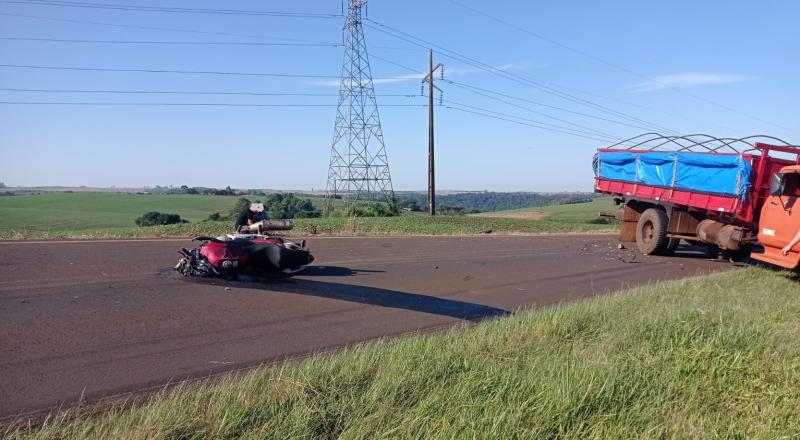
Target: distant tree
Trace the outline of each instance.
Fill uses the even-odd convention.
[[[0,188],[5,188],[7,187],[6,184],[5,184],[2,182],[0,182]]]
[[[164,225],[181,223],[185,223],[187,221],[182,220],[178,214],[161,213],[156,211],[150,211],[135,219],[135,224],[138,226],[147,226]]]
[[[443,207],[459,207],[484,212],[570,203],[583,203],[593,200],[596,196],[591,193],[540,193],[518,192],[492,192],[483,191],[479,192],[473,192],[442,195],[437,196],[438,211]],[[401,207],[404,199],[416,201],[419,206],[425,206],[427,202],[427,194],[421,193],[404,193],[401,198]]]
[[[207,221],[221,221],[225,220],[225,216],[224,218],[219,212],[214,212],[208,216]]]
[[[283,219],[300,218],[315,218],[321,216],[321,211],[315,207],[309,199],[302,199],[297,197],[292,193],[285,194],[277,193],[267,195],[264,201],[265,208],[268,212],[270,217]]]
[[[408,210],[406,211],[418,212],[422,210],[419,204],[416,200],[406,199],[401,199],[397,201],[397,205],[399,209]]]

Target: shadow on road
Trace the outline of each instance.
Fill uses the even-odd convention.
[[[243,289],[253,289],[312,296],[377,306],[409,310],[451,317],[475,322],[489,318],[510,315],[506,310],[484,305],[426,295],[373,287],[333,282],[276,276],[267,278],[261,277],[243,281],[228,281],[194,278],[190,281],[206,284],[210,282]],[[365,272],[381,272],[379,271],[358,271],[340,267],[326,266],[312,267],[302,272],[304,276],[347,276]]]
[[[259,288],[275,291],[320,297],[385,307],[396,308],[440,315],[472,321],[479,321],[486,318],[509,315],[509,311],[484,305],[419,294],[366,286],[301,279],[284,279],[272,284],[258,284]]]
[[[318,276],[335,277],[352,276],[364,274],[379,273],[383,273],[386,271],[379,270],[349,269],[351,268],[336,266],[312,266],[305,267],[305,269],[299,274],[303,276]]]

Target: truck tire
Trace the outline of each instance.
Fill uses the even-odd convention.
[[[649,208],[643,212],[637,223],[636,236],[636,241],[637,247],[644,255],[655,255],[663,253],[666,249],[669,243],[669,239],[667,236],[667,227],[669,222],[666,212],[653,208]]]

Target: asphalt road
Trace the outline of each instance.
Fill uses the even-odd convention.
[[[301,275],[259,282],[233,282],[183,279],[171,271],[180,247],[191,245],[186,240],[0,243],[0,418],[32,412],[155,387],[173,382],[298,356],[383,336],[424,331],[615,290],[628,285],[699,274],[729,267],[700,258],[642,257],[629,250],[617,250],[614,236],[490,237],[314,238],[308,241],[318,261]]]

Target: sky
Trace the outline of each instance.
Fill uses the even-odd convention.
[[[369,0],[364,26],[394,190],[421,190],[426,188],[428,117],[419,77],[428,65],[427,47],[433,44],[435,62],[445,64],[442,104],[436,108],[437,189],[447,190],[544,191],[592,191],[591,159],[595,149],[644,132],[654,125],[674,133],[708,133],[729,138],[766,133],[800,145],[800,56],[799,1],[577,1]],[[0,180],[9,186],[66,185],[137,187],[161,185],[316,190],[325,189],[343,55],[341,1],[101,0],[72,1],[20,0],[0,2]],[[290,12],[314,16],[177,12],[130,10],[136,6]],[[109,69],[260,73],[247,75],[84,70]],[[90,105],[86,103],[237,104],[233,105]]]

